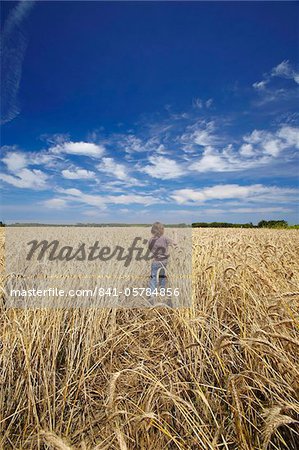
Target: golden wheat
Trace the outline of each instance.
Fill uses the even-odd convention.
[[[107,309],[94,308],[60,309],[8,309],[2,304],[0,320],[0,445],[4,450],[95,449],[161,450],[166,448],[185,450],[248,449],[297,449],[299,440],[299,367],[298,363],[299,235],[297,230],[193,229],[193,253],[192,268],[193,297],[191,308]],[[17,276],[26,285],[22,274],[2,274],[13,287]],[[79,277],[69,277],[66,283],[80,287],[84,284]],[[38,275],[37,266],[27,269],[30,276]],[[2,231],[1,242],[3,252],[4,235]]]

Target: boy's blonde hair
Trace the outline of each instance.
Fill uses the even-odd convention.
[[[152,225],[151,232],[155,237],[159,237],[163,235],[164,233],[164,225],[160,222],[156,222]]]

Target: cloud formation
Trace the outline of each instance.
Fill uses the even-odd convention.
[[[189,217],[195,206],[202,206],[201,210],[213,215],[230,213],[235,214],[278,214],[291,211],[294,215],[298,190],[287,187],[295,184],[293,179],[295,164],[298,160],[299,138],[298,115],[288,121],[286,116],[271,121],[269,126],[263,121],[263,127],[247,126],[261,121],[251,122],[247,114],[239,129],[239,118],[231,114],[216,113],[215,104],[211,109],[212,101],[195,100],[187,113],[168,112],[168,116],[160,120],[150,120],[120,133],[104,133],[103,129],[75,141],[67,133],[46,137],[47,147],[34,152],[19,149],[15,146],[6,146],[2,148],[4,155],[1,161],[5,171],[0,178],[3,182],[20,189],[25,188],[35,190],[48,189],[49,198],[39,203],[52,210],[78,210],[82,214],[97,215],[99,211],[106,211],[107,217],[121,210],[126,214],[142,207],[142,214],[151,214],[154,210],[159,212],[159,204],[169,213],[178,209],[178,205],[186,205],[184,214]],[[255,88],[261,92],[268,89],[268,81],[275,78],[296,79],[287,61],[276,66],[262,81],[256,83]],[[267,167],[267,178],[277,185],[273,174],[278,175],[280,186],[266,186],[263,178],[261,183],[249,184],[249,179],[258,180],[266,171],[256,170]],[[290,168],[291,174],[289,178],[282,178]],[[241,176],[246,178],[246,185],[239,181]]]
[[[7,169],[12,172],[17,171],[25,167],[26,167],[28,162],[25,154],[20,152],[14,151],[13,152],[7,153],[3,159],[2,158],[3,163],[7,166]]]
[[[266,90],[266,88],[274,78],[281,78],[291,80],[298,84],[299,84],[299,73],[292,66],[289,60],[285,60],[273,68],[270,72],[265,74],[263,80],[253,83],[253,87],[257,90],[262,91]]]
[[[288,60],[285,60],[272,69],[271,74],[272,77],[279,77],[294,80],[298,85],[299,83],[299,73],[294,70],[296,69],[293,68]]]
[[[248,170],[271,163],[280,156],[282,152],[297,150],[299,149],[299,127],[295,127],[284,125],[274,131],[258,130],[254,130],[250,133],[243,136],[243,142],[237,149],[235,145],[229,144],[222,149],[210,145],[205,147],[200,158],[190,164],[190,169],[201,173],[210,172],[232,172]],[[290,153],[289,158],[296,156]]]
[[[67,204],[66,200],[59,198],[52,198],[54,199],[46,200],[41,204],[47,208],[60,210],[58,209],[64,209],[67,205]]]
[[[211,200],[218,200],[245,199],[252,202],[271,201],[296,201],[296,197],[298,194],[298,190],[293,188],[282,188],[274,186],[266,186],[259,184],[243,186],[236,184],[225,184],[221,185],[215,185],[211,187],[207,187],[200,189],[182,189],[174,191],[171,195],[171,198],[179,204],[197,204],[199,205]]]
[[[42,171],[35,169],[31,170],[26,168],[23,168],[15,171],[15,175],[0,174],[0,180],[1,180],[15,187],[20,188],[26,188],[35,190],[46,189],[47,187],[47,183],[48,175]]]
[[[113,158],[109,157],[104,157],[101,162],[97,167],[98,170],[118,179],[124,181],[128,181],[128,176],[129,178],[127,167],[123,164],[115,161]]]
[[[116,205],[126,205],[135,204],[147,206],[160,202],[159,199],[147,194],[143,194],[145,195],[130,193],[132,194],[111,195],[107,195],[87,194],[76,188],[71,188],[67,189],[59,188],[58,192],[63,196],[52,199],[52,205],[56,205],[60,206],[60,200],[71,203],[80,203],[83,205],[91,206],[100,209],[105,209],[107,205],[111,204]]]
[[[62,176],[67,179],[73,180],[80,179],[90,179],[94,178],[95,174],[94,172],[86,170],[87,169],[74,168],[76,169],[70,170],[68,169],[62,170]]]
[[[97,144],[89,142],[77,142],[67,141],[50,148],[48,152],[55,154],[65,154],[85,156],[96,158],[100,158],[104,154],[105,150],[104,146],[100,144]]]
[[[175,179],[184,175],[184,170],[177,161],[162,156],[156,155],[152,155],[154,156],[150,156],[148,160],[150,164],[140,169],[140,171],[145,173],[154,178],[165,180]]]

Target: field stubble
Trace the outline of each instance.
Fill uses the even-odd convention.
[[[299,431],[298,303],[299,299],[299,233],[294,230],[199,229],[193,231],[192,307],[183,309],[154,308],[150,309],[7,309],[2,304],[0,319],[0,448],[24,450],[61,449],[101,450],[224,449],[298,449]],[[2,255],[5,235],[1,232]]]

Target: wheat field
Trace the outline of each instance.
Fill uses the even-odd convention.
[[[299,341],[298,337],[299,313],[299,235],[297,230],[196,229],[192,237],[192,303],[190,308],[107,309],[102,308],[50,309],[8,309],[5,304],[6,294],[2,288],[0,324],[0,449],[32,450],[163,450],[209,450],[298,449],[299,445]],[[4,249],[4,231],[1,230],[2,285],[17,275],[5,273]]]

